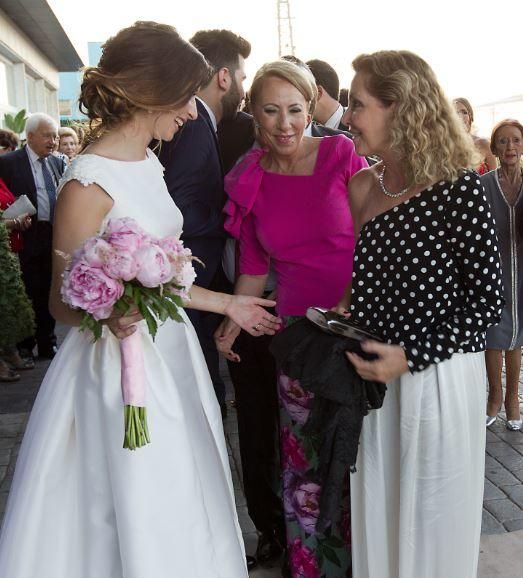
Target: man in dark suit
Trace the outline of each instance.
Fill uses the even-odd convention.
[[[325,61],[315,59],[307,62],[306,64],[314,77],[318,91],[318,95],[313,117],[316,122],[328,128],[346,131],[349,129],[342,122],[342,118],[345,110],[339,101],[339,78],[333,67]]]
[[[37,345],[39,357],[52,358],[56,351],[55,321],[49,312],[48,304],[51,281],[52,241],[52,227],[58,182],[66,167],[65,162],[52,154],[55,146],[58,128],[54,118],[42,113],[37,113],[30,116],[26,124],[27,145],[22,149],[0,156],[0,176],[16,197],[26,194],[37,210],[32,226],[24,233],[24,246],[20,254],[20,260],[23,278],[28,295],[32,301],[35,313],[36,331],[34,336],[25,340],[19,346],[22,356],[32,356],[34,346]]]
[[[250,44],[243,38],[227,30],[207,30],[196,33],[190,41],[205,57],[214,72],[208,84],[201,89],[197,96],[198,118],[185,126],[171,143],[163,143],[159,158],[165,168],[164,176],[169,192],[184,216],[183,242],[206,266],[197,266],[196,284],[205,288],[224,290],[225,279],[221,267],[222,254],[226,236],[223,227],[223,208],[225,201],[223,186],[224,173],[218,147],[216,132],[221,120],[234,117],[244,96],[243,82],[245,78],[244,61],[250,54]],[[213,338],[213,333],[219,321],[215,315],[189,310],[189,315],[198,335],[212,379],[217,398],[225,415],[225,387],[219,375],[219,359]]]

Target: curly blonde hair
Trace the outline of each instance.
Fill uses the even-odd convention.
[[[355,71],[362,74],[366,87],[370,94],[387,106],[394,104],[395,108],[390,127],[391,135],[391,149],[398,153],[402,161],[407,179],[413,185],[424,185],[442,180],[455,181],[464,169],[471,168],[478,164],[479,156],[470,137],[456,113],[451,103],[444,94],[430,66],[420,57],[408,51],[382,51],[371,54],[364,54],[357,57],[352,64]]]
[[[186,103],[199,87],[206,84],[212,72],[201,53],[189,43],[183,40],[172,26],[150,22],[136,22],[133,26],[123,29],[104,44],[102,57],[97,67],[87,67],[84,71],[79,100],[80,108],[90,119],[90,133],[88,140],[92,140],[108,130],[130,119],[140,110],[148,110],[164,112],[172,110]]]

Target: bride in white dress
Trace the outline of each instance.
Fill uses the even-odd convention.
[[[243,578],[247,576],[242,538],[237,518],[220,411],[196,335],[184,312],[185,324],[169,321],[160,327],[154,343],[136,314],[108,320],[103,337],[93,345],[91,336],[78,330],[81,315],[62,304],[59,290],[65,261],[55,255],[51,307],[56,319],[73,326],[47,373],[34,406],[18,460],[0,540],[0,577],[5,578]],[[180,234],[183,218],[166,190],[159,161],[146,147],[152,139],[170,140],[184,123],[197,116],[193,95],[208,73],[203,57],[169,26],[139,22],[108,41],[98,68],[87,70],[82,86],[81,101],[91,119],[100,118],[99,137],[72,163],[61,184],[54,230],[54,249],[70,254],[87,238],[97,233],[108,218],[131,217],[150,233],[159,236]],[[147,404],[151,443],[135,452],[123,449],[123,407],[120,384],[120,355],[118,339],[137,331],[141,331],[148,385]],[[190,307],[228,314],[252,334],[273,333],[278,321],[260,306],[274,304],[270,301],[219,294],[193,287]]]

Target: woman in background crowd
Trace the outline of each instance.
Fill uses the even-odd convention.
[[[388,384],[383,407],[364,418],[355,475],[351,475],[353,578],[476,578],[481,525],[485,451],[484,408],[486,393],[484,355],[486,329],[499,321],[503,302],[500,265],[494,224],[488,204],[476,174],[466,168],[472,166],[476,152],[430,67],[421,58],[407,51],[387,51],[356,57],[348,110],[342,121],[350,127],[358,154],[380,156],[380,163],[358,173],[350,183],[350,202],[359,239],[355,250],[352,289],[338,307],[343,311],[348,305],[353,319],[384,339],[385,343],[366,341],[364,350],[379,357],[370,361],[349,353],[349,359],[363,378]]]
[[[523,153],[523,126],[518,120],[508,119],[500,122],[493,129],[490,146],[499,161],[499,168],[482,176],[481,181],[484,187],[494,215],[502,260],[505,305],[500,323],[487,331],[486,363],[489,386],[486,425],[490,427],[496,420],[496,416],[502,405],[503,398],[501,372],[505,359],[506,390],[504,402],[508,429],[518,431],[522,426],[518,394],[518,390],[521,364],[521,347],[523,343],[523,237],[522,233],[523,211],[523,169],[521,163],[521,157]]]
[[[69,162],[73,160],[78,153],[79,143],[78,135],[72,128],[68,127],[61,127],[58,131],[59,143],[58,147],[58,151],[66,156]]]
[[[472,134],[472,126],[474,119],[474,115],[472,107],[470,103],[466,98],[461,97],[454,99],[454,106],[467,131],[471,136],[481,156],[481,162],[476,168],[476,172],[481,175],[497,167],[495,157],[491,152],[489,140]]]
[[[17,149],[19,145],[19,140],[17,135],[13,131],[6,129],[0,129],[0,154],[5,154],[13,151]]]

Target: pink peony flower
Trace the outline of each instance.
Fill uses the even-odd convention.
[[[106,260],[103,265],[103,269],[106,274],[114,279],[120,279],[124,281],[130,281],[136,277],[138,270],[138,265],[132,253],[122,250],[114,250],[106,256]]]
[[[283,469],[290,469],[299,472],[303,472],[307,470],[309,466],[304,450],[300,443],[299,439],[292,433],[288,426],[284,426],[281,431],[282,457],[282,465]]]
[[[101,268],[93,267],[85,261],[77,261],[72,266],[71,270],[65,274],[61,290],[64,301],[74,308],[79,308],[93,315],[96,320],[107,319],[110,315],[114,304],[122,297],[124,290],[122,283],[107,276]]]
[[[128,251],[133,253],[144,245],[151,243],[154,239],[140,227],[134,219],[130,218],[119,218],[109,220],[103,233],[103,237],[109,244],[118,249]]]
[[[144,287],[156,287],[160,285],[169,282],[173,277],[174,272],[170,262],[166,254],[158,245],[151,244],[140,247],[134,255],[138,269],[136,278]]]
[[[293,578],[320,578],[320,572],[314,551],[310,548],[304,545],[299,537],[296,537],[289,545],[289,555]]]
[[[196,273],[192,264],[190,261],[185,261],[181,267],[182,268],[177,268],[176,273],[175,280],[177,284],[181,286],[187,291],[189,291],[193,284],[196,278]]]
[[[313,394],[304,390],[301,386],[298,380],[294,380],[281,373],[278,379],[278,384],[281,402],[292,419],[301,425],[305,424],[309,416],[312,406]]]
[[[171,236],[159,239],[158,244],[164,251],[172,262],[175,262],[179,256],[184,256],[187,250],[190,255],[190,250],[184,248],[183,243],[179,238]]]
[[[92,237],[86,240],[81,250],[81,258],[87,262],[91,266],[101,268],[112,251],[112,246],[100,237]],[[75,254],[75,258],[79,258],[79,253]]]

